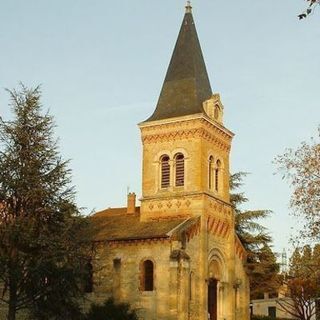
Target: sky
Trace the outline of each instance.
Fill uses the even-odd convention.
[[[44,110],[49,109],[57,124],[56,133],[60,140],[60,151],[65,159],[71,159],[70,166],[73,172],[73,182],[77,191],[77,202],[85,212],[126,205],[127,188],[141,196],[141,147],[140,134],[137,124],[150,116],[155,107],[184,13],[185,0],[114,0],[55,0],[0,0],[0,115],[6,119],[10,117],[9,98],[5,88],[17,88],[20,81],[30,87],[41,84]],[[289,201],[291,189],[278,172],[273,159],[288,147],[296,148],[303,141],[316,134],[320,118],[320,92],[319,87],[320,65],[320,9],[304,21],[298,21],[297,16],[305,7],[305,0],[270,0],[266,1],[246,0],[194,0],[192,4],[194,17],[213,91],[220,93],[224,108],[225,126],[235,133],[231,155],[231,172],[245,171],[250,173],[245,180],[243,190],[250,200],[246,209],[269,209],[273,211],[271,218],[264,222],[274,238],[274,250],[278,252],[291,247],[289,241],[292,230],[299,227],[297,220],[290,215]]]

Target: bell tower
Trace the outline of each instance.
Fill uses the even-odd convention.
[[[213,94],[207,72],[192,13],[192,7],[188,1],[180,30],[157,104],[153,114],[145,121],[139,124],[143,147],[142,195],[141,202],[141,220],[153,220],[202,215],[208,206],[218,206],[230,209],[229,196],[229,156],[233,134],[223,125],[223,113],[224,109],[218,93]]]

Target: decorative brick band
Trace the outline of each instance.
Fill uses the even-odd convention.
[[[242,260],[246,259],[247,254],[245,249],[242,244],[239,238],[237,237],[239,236],[236,236],[235,241],[235,252],[238,257]]]
[[[194,224],[187,229],[186,232],[187,241],[189,241],[200,233],[200,220],[198,220],[197,223]]]
[[[224,238],[228,238],[230,234],[231,228],[231,227],[228,221],[220,219],[215,217],[209,216],[207,220],[207,228],[208,232],[216,236]]]
[[[211,143],[215,144],[218,148],[224,151],[230,151],[230,145],[221,139],[220,139],[214,134],[204,128],[200,128],[194,129],[186,129],[170,132],[146,135],[142,136],[142,140],[144,144],[150,144],[157,143],[166,142],[174,140],[187,140],[191,138],[202,138],[206,140]]]

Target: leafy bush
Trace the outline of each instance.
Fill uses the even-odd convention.
[[[90,308],[89,312],[86,315],[85,320],[139,320],[135,312],[131,310],[129,305],[124,303],[115,303],[113,298],[110,298],[101,305],[93,303]]]

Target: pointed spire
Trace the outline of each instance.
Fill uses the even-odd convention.
[[[157,120],[194,114],[203,112],[202,103],[211,97],[212,92],[207,72],[196,30],[192,14],[192,8],[189,0],[186,6],[186,10],[179,34],[163,85],[157,105],[153,115],[147,121]]]

